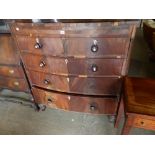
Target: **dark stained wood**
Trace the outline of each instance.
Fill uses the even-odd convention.
[[[8,77],[0,77],[0,88],[5,88],[14,90],[19,91],[29,92],[28,86],[25,80],[25,79],[10,78]]]
[[[68,70],[70,74],[81,75],[95,76],[104,75],[108,76],[109,75],[113,75],[117,76],[121,75],[121,71],[124,59],[97,59],[93,58],[95,59],[68,59]],[[96,71],[93,71],[93,67],[97,68],[96,69]]]
[[[69,110],[69,108],[68,95],[63,95],[55,93],[50,93],[52,92],[45,91],[41,89],[38,89],[33,87],[32,90],[33,95],[36,103],[39,104],[44,104],[48,106],[48,107],[55,108],[59,108],[65,110]]]
[[[153,46],[153,33],[155,32],[155,28],[152,27],[148,24],[144,22],[143,23],[143,34],[145,39],[148,44],[148,45],[151,50],[155,50],[155,48]]]
[[[42,56],[26,54],[27,53],[22,53],[23,59],[27,68],[30,69],[43,72],[61,75],[83,75],[94,76],[101,75],[99,76],[106,75],[113,75],[117,76],[121,75],[121,71],[124,59],[87,59],[79,58],[81,59],[71,58],[57,58]],[[46,66],[40,67],[40,63],[41,63],[44,62]],[[93,69],[94,65],[97,70],[95,71],[93,71]]]
[[[89,113],[96,114],[100,114],[115,115],[116,113],[117,106],[118,102],[117,104],[117,99],[111,98],[100,98],[84,97],[80,96],[80,97],[75,96],[77,97],[71,97],[70,106],[70,110],[73,111]]]
[[[53,108],[58,108],[67,110],[97,114],[104,114],[115,115],[118,108],[118,99],[120,96],[122,81],[122,75],[126,75],[127,63],[131,46],[131,41],[134,37],[136,23],[118,21],[108,22],[74,22],[42,23],[32,23],[31,21],[25,22],[19,21],[10,24],[11,30],[18,44],[18,47],[21,53],[21,57],[25,67],[32,89],[33,94],[36,102],[39,104],[41,103]],[[34,46],[37,41],[37,46],[36,50]],[[95,52],[91,52],[93,48]],[[110,98],[115,96],[117,98]]]
[[[125,98],[126,111],[128,112],[141,114],[148,115],[155,115],[155,80],[153,79],[138,78],[134,77],[131,78],[129,77],[125,78]]]
[[[35,85],[38,86],[51,90],[53,90],[65,92],[69,92],[70,88],[69,90],[69,84],[67,78],[68,77],[55,75],[49,74],[47,74],[35,71],[29,70],[27,70],[27,72],[29,79],[31,83],[31,85]]]
[[[4,64],[9,65],[14,64],[19,65],[20,63],[19,54],[18,56],[17,49],[12,38],[10,34],[1,34],[0,37],[0,64]]]
[[[120,56],[125,57],[127,53],[129,45],[129,38],[87,38],[89,39],[81,38],[68,38],[65,43],[67,51],[67,56],[80,57],[89,57],[93,58],[98,57],[105,57],[112,56],[116,58],[116,57]],[[92,52],[91,48],[95,43],[93,42],[97,42],[96,45],[98,46],[98,50],[96,52]]]
[[[115,96],[119,95],[121,88],[121,79],[117,77],[87,77],[89,78],[81,77],[70,77],[69,79],[70,83],[69,81],[70,88],[70,92],[80,93],[90,95],[115,95]]]
[[[36,23],[12,23],[11,26],[11,28],[14,34],[18,35],[35,36],[41,37],[42,36],[46,36],[65,37],[108,37],[106,36],[113,37],[128,37],[131,35],[132,27],[131,25],[123,25],[119,27],[120,26],[114,25],[116,24],[110,26],[108,25],[103,27],[102,23],[86,23],[88,24],[82,23],[72,23],[68,24],[60,23]]]
[[[22,53],[22,58],[24,62],[27,69],[33,70],[41,72],[48,73],[63,75],[67,75],[69,74],[67,66],[65,59],[60,58],[56,58],[43,56],[27,54],[28,53]],[[66,60],[68,61],[67,58]],[[45,64],[43,65],[40,64]]]
[[[36,85],[36,86],[45,88],[51,90],[66,92],[70,93],[74,93],[92,95],[113,95],[117,96],[119,93],[121,89],[121,79],[117,77],[100,77],[96,78],[90,77],[88,78],[84,77],[60,76],[56,75],[48,74],[43,73],[29,70],[27,70],[28,75],[30,79],[32,85]]]
[[[134,121],[134,117],[133,117],[129,115],[127,115],[125,119],[124,125],[121,133],[123,135],[128,135],[129,134],[132,127],[132,125]]]
[[[124,126],[122,130],[122,134],[129,134],[132,127],[142,128],[151,130],[155,130],[155,95],[154,97],[155,91],[155,79],[144,78],[132,77],[125,77],[124,88],[124,95],[123,100],[124,106],[124,110],[121,110],[118,111],[116,125],[118,124],[120,115],[122,115],[123,111],[124,111],[125,115],[125,121]]]
[[[20,58],[17,48],[17,47],[13,38],[11,35],[12,34],[0,34],[0,88],[5,88],[14,90],[19,91],[29,92],[27,81],[25,77],[23,69],[21,65]]]
[[[73,111],[90,113],[97,114],[114,114],[116,113],[117,103],[117,99],[115,98],[106,98],[88,97],[76,96],[60,94],[52,92],[50,92],[35,88],[33,88],[32,91],[34,95],[36,103],[44,104],[52,108],[60,108],[60,109]]]
[[[38,55],[43,55],[58,56],[77,57],[93,57],[91,58],[100,57],[108,57],[108,56],[116,58],[119,57],[125,57],[127,53],[129,47],[130,39],[128,38],[91,38],[87,39],[83,38],[66,38],[66,39],[46,37],[25,37],[17,36],[18,46],[21,52],[24,51]],[[92,45],[94,45],[94,41],[97,41],[98,51],[96,52],[92,52],[91,49]],[[36,40],[38,40],[42,47],[38,49],[35,49]],[[64,51],[63,46],[64,45],[66,49],[65,50],[67,51]]]
[[[153,42],[153,48],[155,51],[155,31],[153,34],[152,44]]]
[[[21,66],[6,66],[0,65],[0,76],[14,77],[17,78],[24,78],[24,74],[23,70]]]
[[[124,105],[123,100],[123,96],[121,96],[121,98],[118,109],[117,116],[116,118],[114,127],[117,128],[118,128],[119,124],[124,112]]]
[[[63,40],[61,38],[41,37],[42,38],[38,37],[27,37],[19,36],[17,37],[18,45],[18,46],[21,52],[24,51],[38,55],[44,55],[59,56],[63,56],[64,54],[63,44]],[[40,43],[42,47],[41,47],[37,49],[36,50],[35,46],[38,41]]]
[[[39,19],[39,23],[63,23],[70,24],[68,23],[72,24],[75,23],[73,24],[80,23],[86,24],[89,23],[102,23],[102,26],[106,26],[104,25],[110,26],[115,25],[113,24],[117,23],[120,25],[118,26],[123,25],[129,25],[127,24],[131,25],[134,24],[138,26],[140,25],[140,21],[142,20],[136,19]],[[18,23],[34,23],[32,19],[5,19],[5,22],[10,23],[10,22],[15,23],[13,22]]]

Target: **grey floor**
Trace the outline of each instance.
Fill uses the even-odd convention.
[[[8,134],[17,135],[21,134],[32,135],[41,134],[45,135],[49,134],[54,135],[52,134],[61,135],[69,135],[73,134],[80,135],[113,135],[120,134],[121,129],[123,124],[123,117],[120,125],[118,129],[114,129],[113,123],[110,123],[107,116],[86,114],[75,112],[67,112],[62,110],[58,110],[52,109],[47,108],[45,112],[35,112],[33,108],[30,106],[30,102],[25,101],[23,106],[21,103],[20,97],[21,98],[29,99],[31,97],[26,94],[22,93],[18,93],[19,99],[14,99],[12,98],[18,94],[8,90],[2,90],[0,98],[0,135]],[[147,46],[142,37],[142,33],[138,29],[136,37],[132,51],[131,62],[130,64],[129,75],[133,76],[150,77],[155,77],[155,62],[149,62],[148,51]],[[155,132],[147,130],[133,128],[130,134],[139,135],[154,135]]]

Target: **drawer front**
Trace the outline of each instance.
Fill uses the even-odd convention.
[[[0,76],[14,77],[17,78],[24,78],[24,74],[21,66],[14,66],[16,67],[12,66],[0,66]]]
[[[44,37],[39,38],[35,37],[27,37],[19,36],[17,37],[18,45],[18,46],[21,52],[23,51],[27,51],[25,52],[41,55],[45,55],[43,54],[47,55],[58,56],[56,55],[62,56],[64,55],[63,40],[60,38],[54,38],[48,37],[50,38]]]
[[[28,37],[18,36],[17,38],[18,42],[18,46],[21,51],[26,51],[26,52],[35,54],[40,55],[60,56],[77,57],[105,57],[109,56],[118,57],[124,57],[128,50],[129,44],[129,38],[72,38],[66,39],[46,37],[39,37],[41,38],[35,37]],[[65,45],[66,52],[64,52],[64,46],[62,45]]]
[[[49,65],[45,56],[40,56],[29,54],[22,53],[22,57],[25,67],[28,68],[38,71],[42,72],[46,72],[46,73],[50,72],[50,65]]]
[[[68,70],[67,65],[65,59],[58,59],[50,57],[40,56],[30,54],[26,54],[24,53],[23,52],[22,57],[26,66],[26,68],[41,72],[48,73],[66,75],[68,75]]]
[[[6,88],[15,90],[20,91],[29,92],[28,86],[26,81],[24,80],[26,79],[20,79],[12,78],[0,77],[0,87],[2,88]]]
[[[69,88],[68,78],[64,76],[59,76],[40,72],[29,70],[27,70],[28,76],[32,85],[34,85],[48,89],[53,90],[65,92],[69,92],[70,89]]]
[[[128,50],[129,44],[129,38],[68,38],[70,39],[66,39],[66,44],[67,54],[68,56],[79,57],[93,57],[91,58],[98,57],[102,57],[111,56],[116,57],[120,56],[125,56]]]
[[[135,118],[134,122],[134,126],[137,127],[141,128],[150,129],[154,130],[155,128],[155,120],[148,119],[142,118],[136,117],[138,118]]]
[[[68,70],[70,74],[75,75],[80,75],[97,76],[104,76],[104,75],[108,76],[115,75],[117,76],[121,75],[121,72],[124,59],[68,59],[68,64],[67,62],[68,68]],[[51,63],[53,62],[51,61],[50,61]]]
[[[14,34],[18,35],[37,36],[46,36],[65,37],[99,37],[110,36],[117,37],[121,36],[128,37],[131,35],[132,30],[132,26],[128,25],[120,26],[103,26],[102,23],[75,23],[70,24],[56,23],[52,24],[52,23],[45,24],[25,23],[13,23],[15,24],[11,24],[11,29]]]
[[[108,77],[90,77],[86,78],[80,77],[69,77],[69,84],[70,92],[79,93],[79,94],[94,95],[118,95],[120,93],[121,85],[122,80],[120,78],[114,77],[116,78]]]
[[[25,64],[28,69],[49,73],[61,75],[86,75],[90,76],[117,75],[121,75],[121,72],[124,59],[76,59],[70,58],[66,59],[62,58],[58,58],[38,56],[29,54],[23,54],[23,59]]]
[[[32,71],[28,70],[28,75],[32,85],[34,85],[45,88],[51,90],[60,91],[64,92],[81,94],[92,95],[118,95],[120,92],[122,80],[116,77],[115,78],[105,77],[99,77],[95,78],[91,77],[87,78],[79,77],[70,77],[53,75],[49,74],[45,74],[40,72]]]
[[[92,97],[74,96],[68,95],[55,93],[42,90],[37,88],[33,88],[32,90],[35,100],[38,104],[44,104],[52,108],[58,108],[71,111],[83,112],[87,113],[98,114],[114,114],[116,113],[117,105],[117,100],[114,98],[102,98]]]
[[[11,36],[12,35],[0,35],[0,64],[9,65],[13,64],[15,65],[19,65],[20,63],[20,61],[19,56],[17,52],[17,49],[13,40]]]
[[[14,34],[18,35],[33,36],[56,36],[60,37],[62,32],[61,33],[62,28],[61,24],[57,23],[51,24],[44,24],[46,23],[42,24],[28,23],[12,23],[11,25],[10,23],[11,30]]]

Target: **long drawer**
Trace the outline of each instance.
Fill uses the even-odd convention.
[[[25,80],[25,79],[10,78],[6,77],[0,77],[0,88],[5,88],[12,89],[18,91],[30,92],[29,91],[28,86]]]
[[[126,24],[119,26],[113,26],[112,24],[107,26],[103,26],[103,23],[79,23],[75,24],[75,23],[70,24],[56,23],[52,24],[52,23],[45,24],[25,23],[12,23],[11,25],[11,29],[13,33],[17,35],[34,36],[46,36],[65,37],[102,37],[106,36],[117,37],[122,36],[127,37],[131,35],[133,26],[129,25],[126,25]]]
[[[81,59],[69,58],[62,58],[48,57],[35,55],[24,53],[23,52],[22,57],[23,59],[27,69],[30,69],[42,72],[47,73],[62,75],[81,75],[96,76],[100,76],[107,75],[105,76],[116,75],[121,75],[122,68],[124,60],[125,59],[111,59],[113,58],[107,59],[87,59],[79,58]]]
[[[18,78],[24,78],[24,75],[23,70],[21,66],[6,66],[0,65],[0,76],[4,76]]]
[[[65,110],[73,111],[90,113],[97,114],[116,114],[117,106],[118,103],[116,98],[110,98],[92,97],[80,96],[76,95],[76,96],[62,94],[46,91],[36,88],[32,88],[32,90],[35,100],[38,104],[44,104],[52,108],[57,108]]]
[[[97,78],[91,77],[86,78],[84,77],[74,77],[70,76],[70,77],[54,75],[50,74],[46,74],[39,72],[28,70],[27,73],[32,85],[38,86],[44,88],[51,90],[59,91],[64,92],[81,94],[94,95],[118,95],[120,92],[122,80],[120,78],[116,77],[95,77]]]
[[[129,44],[130,42],[130,38],[64,38],[66,39],[47,37],[43,37],[37,38],[39,37],[34,37],[18,36],[17,39],[18,42],[18,46],[21,52],[23,51],[39,55],[61,56],[76,57],[89,57],[93,58],[98,57],[106,57],[110,56],[112,57],[116,57],[120,56],[125,57],[126,53],[127,53]]]

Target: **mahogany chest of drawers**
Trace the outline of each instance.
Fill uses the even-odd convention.
[[[127,72],[131,46],[134,37],[136,26],[135,22],[130,21],[120,22],[105,22],[73,23],[25,23],[15,22],[10,25],[13,35],[17,43],[18,48],[28,76],[35,101],[38,105],[44,105],[53,108],[57,108],[65,110],[90,113],[95,114],[99,114],[116,115],[121,91],[122,82],[122,78]]]
[[[21,61],[19,55],[18,51],[17,53],[17,48],[12,37],[10,33],[1,33],[0,36],[0,89],[4,89],[5,88],[17,91],[29,92],[29,89],[27,81],[25,77],[23,69],[21,65]]]

